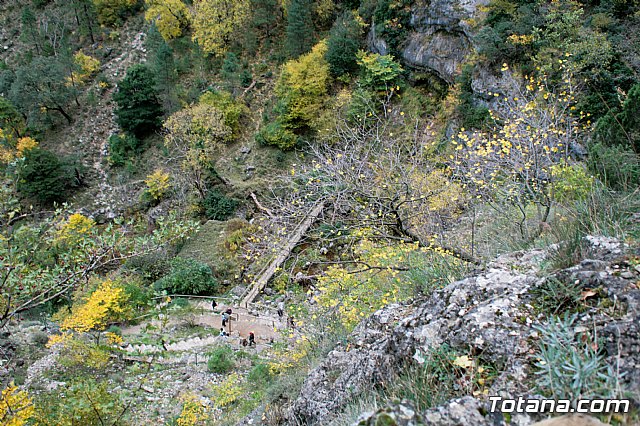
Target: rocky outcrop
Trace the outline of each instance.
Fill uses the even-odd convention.
[[[473,50],[473,29],[469,23],[480,19],[479,7],[487,4],[488,0],[433,0],[428,2],[417,2],[412,6],[409,32],[406,40],[401,48],[402,57],[406,65],[412,68],[432,72],[445,81],[452,84],[460,70],[465,59]],[[386,43],[372,32],[369,36],[369,44],[371,48],[379,53],[384,54],[381,50],[386,50]]]
[[[538,344],[539,334],[533,326],[546,323],[549,314],[534,306],[537,302],[537,289],[551,278],[539,276],[539,266],[549,254],[541,249],[504,255],[488,265],[484,271],[434,292],[428,299],[404,305],[390,305],[375,313],[356,328],[347,346],[334,349],[320,366],[308,376],[297,399],[290,408],[291,423],[325,424],[350,401],[377,386],[382,386],[409,363],[421,363],[430,349],[445,344],[463,353],[476,354],[499,372],[488,394],[514,397],[530,395],[532,389],[534,354]],[[607,340],[608,361],[613,365],[618,361],[628,387],[636,390],[640,379],[640,340],[637,333],[640,322],[640,291],[636,285],[640,272],[624,257],[622,244],[610,239],[594,238],[587,240],[594,258],[553,275],[553,279],[577,282],[588,296],[613,301],[619,309],[606,313],[595,307],[579,315],[580,327],[597,327],[597,332]],[[485,418],[487,401],[463,399],[425,413],[413,413],[411,408],[390,411],[403,420],[392,424],[414,424],[415,419],[431,425],[502,424]],[[526,417],[516,424],[528,425],[534,421]],[[359,424],[378,424],[370,417]],[[375,416],[391,415],[384,409]]]

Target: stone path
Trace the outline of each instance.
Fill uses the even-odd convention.
[[[242,338],[247,338],[250,332],[255,333],[257,346],[255,350],[259,352],[267,345],[274,341],[282,340],[282,336],[277,330],[286,327],[285,322],[268,315],[261,316],[250,313],[247,309],[230,306],[233,311],[232,319],[230,323],[231,335],[227,337],[218,336],[221,325],[221,312],[227,309],[227,306],[220,305],[216,308],[216,312],[212,311],[208,301],[198,301],[193,303],[194,307],[203,311],[190,321],[196,325],[211,329],[211,335],[204,337],[190,337],[171,343],[167,343],[163,349],[160,341],[156,344],[144,344],[128,345],[123,348],[127,353],[142,355],[157,354],[165,352],[188,352],[225,343],[240,349],[240,342]],[[122,333],[123,337],[134,336],[141,333],[150,325],[158,329],[162,326],[158,318],[134,326],[123,328]],[[168,327],[177,325],[185,320],[179,317],[173,317],[163,326]],[[183,360],[189,362],[191,358]]]

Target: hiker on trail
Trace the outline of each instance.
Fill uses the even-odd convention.
[[[226,311],[222,313],[222,327],[224,328],[229,320],[230,317],[228,312]]]
[[[212,307],[212,311],[215,311],[216,306],[217,308],[217,303],[214,298],[213,300],[212,298],[212,304],[211,302]]]
[[[254,346],[256,346],[255,337],[255,336],[253,332],[250,332],[249,335],[248,339],[248,343],[249,347]]]
[[[225,328],[220,328],[220,332],[219,336],[224,337],[228,336],[227,335],[227,334],[224,329]]]
[[[280,319],[282,319],[284,314],[284,301],[280,301],[277,306],[277,313]]]

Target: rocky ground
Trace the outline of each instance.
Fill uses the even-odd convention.
[[[429,298],[404,305],[389,305],[359,325],[352,335],[348,346],[336,348],[307,378],[298,397],[289,408],[289,424],[328,424],[351,402],[387,382],[409,363],[421,362],[433,347],[444,344],[494,367],[498,373],[485,394],[468,396],[424,412],[418,412],[406,401],[373,412],[363,413],[358,423],[362,425],[395,424],[424,424],[437,426],[505,424],[505,418],[498,414],[488,414],[486,395],[500,395],[504,397],[533,396],[535,392],[534,357],[541,336],[535,325],[545,325],[550,313],[542,311],[538,289],[551,279],[579,284],[583,306],[574,325],[576,333],[586,331],[598,336],[604,344],[602,351],[608,364],[619,370],[623,378],[621,385],[636,396],[636,404],[640,395],[640,301],[638,253],[631,251],[618,241],[601,237],[588,237],[585,242],[588,246],[589,258],[575,266],[544,276],[539,269],[547,260],[550,251],[535,250],[504,255],[489,264],[483,272],[455,283],[435,292]],[[537,420],[534,416],[513,414],[510,424],[528,425]],[[387,416],[397,420],[385,423]]]

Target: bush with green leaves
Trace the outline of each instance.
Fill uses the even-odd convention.
[[[126,132],[139,138],[145,136],[152,131],[160,127],[163,111],[156,85],[155,76],[151,68],[143,64],[138,64],[128,68],[125,78],[119,83],[118,91],[112,96],[117,105],[115,112],[118,124]]]
[[[240,119],[247,111],[247,107],[243,104],[235,99],[230,93],[223,91],[208,91],[200,97],[199,102],[203,104],[211,105],[223,113],[224,120],[224,124],[231,128],[234,137],[238,135],[240,124]]]
[[[263,363],[259,363],[252,368],[248,375],[248,382],[253,385],[262,386],[270,384],[274,380],[269,366]]]
[[[565,313],[564,317],[552,317],[546,325],[533,327],[540,333],[541,338],[537,355],[536,385],[544,395],[556,399],[568,399],[574,404],[578,399],[615,398],[620,397],[619,391],[618,375],[614,366],[608,364],[599,349],[603,347],[594,337],[595,335],[588,332],[577,332],[577,324],[578,313],[571,316]]]
[[[117,135],[113,134],[108,140],[109,150],[109,161],[114,166],[123,166],[126,161],[140,152],[142,145],[141,141],[133,135],[127,134],[121,134]]]
[[[139,9],[141,3],[137,0],[91,0],[96,10],[99,23],[106,26],[121,26],[128,16],[132,15],[135,11]]]
[[[171,269],[170,259],[175,253],[169,253],[165,250],[161,250],[134,257],[128,260],[125,264],[125,268],[140,276],[145,282],[150,283],[157,281],[162,277],[168,274]]]
[[[188,259],[177,257],[171,261],[171,269],[169,274],[157,281],[153,286],[159,291],[165,290],[170,293],[175,294],[193,295],[212,294],[217,290],[219,285],[212,273],[211,268],[207,265],[192,259]]]
[[[122,400],[122,393],[109,391],[107,381],[98,382],[94,377],[76,377],[69,380],[60,388],[52,392],[37,393],[33,403],[38,407],[35,413],[35,424],[64,425],[78,424],[73,420],[80,421],[85,425],[100,425],[105,424],[118,425],[122,424],[122,417],[129,407],[128,401]],[[60,397],[60,391],[64,393],[64,398]]]
[[[223,221],[231,217],[234,213],[238,205],[238,201],[232,198],[230,198],[218,190],[210,190],[202,202],[206,217],[210,219]]]
[[[275,121],[263,127],[255,136],[256,142],[264,146],[275,146],[279,148],[283,151],[287,151],[295,148],[298,143],[299,138],[294,133],[282,126],[281,122]]]
[[[589,146],[589,155],[587,162],[591,171],[598,176],[603,183],[612,189],[625,191],[632,190],[640,186],[640,157],[630,148],[619,145],[609,146],[604,143],[595,143]]]
[[[597,122],[594,134],[594,140],[609,146],[618,145],[632,149],[636,154],[640,153],[640,115],[638,112],[640,109],[640,82],[630,89],[619,111],[611,111]]]
[[[234,357],[234,353],[230,346],[221,346],[211,351],[208,355],[208,361],[207,363],[208,371],[214,373],[222,374],[230,372],[235,366]]]
[[[403,71],[403,69],[399,62],[395,61],[392,55],[382,55],[360,51],[357,56],[358,62],[360,66],[360,84],[366,88],[377,91],[386,91],[396,86]]]
[[[461,74],[457,80],[459,88],[458,103],[456,107],[456,113],[461,119],[461,127],[469,129],[480,129],[489,122],[490,118],[489,108],[479,105],[474,98],[474,93],[471,85],[472,79],[472,66],[464,66]]]
[[[564,162],[551,166],[551,172],[553,180],[550,186],[552,199],[561,202],[584,200],[593,189],[594,182],[594,178],[588,174],[586,167],[580,164],[569,164]]]
[[[151,289],[142,282],[141,278],[134,276],[130,276],[120,281],[120,284],[127,296],[127,301],[128,307],[137,312],[142,310],[150,304],[152,300],[152,294]]]
[[[60,160],[54,153],[40,148],[35,148],[27,152],[23,161],[18,168],[18,182],[17,187],[19,192],[44,204],[48,204],[64,201],[66,195],[69,188],[75,186],[73,173],[65,162]]]

